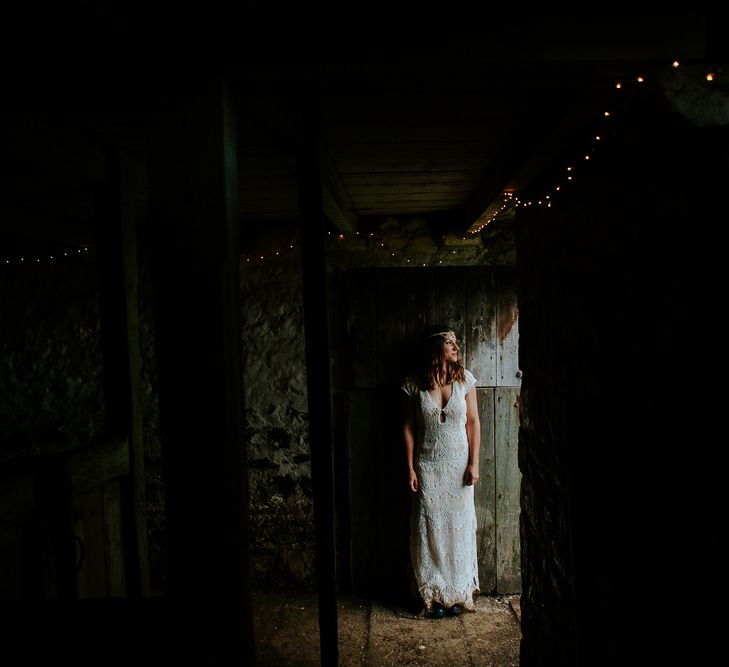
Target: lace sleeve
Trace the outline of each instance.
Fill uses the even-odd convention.
[[[470,391],[477,383],[477,381],[473,374],[469,370],[465,369],[466,392]]]

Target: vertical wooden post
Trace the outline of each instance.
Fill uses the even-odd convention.
[[[97,231],[104,374],[105,410],[105,427],[108,433],[129,437],[130,473],[122,482],[122,522],[124,535],[127,594],[131,597],[147,597],[150,592],[147,534],[141,399],[141,358],[139,332],[137,242],[134,200],[136,190],[134,166],[130,158],[117,148],[109,148],[107,155],[109,186],[99,193]]]
[[[192,663],[223,665],[256,664],[248,576],[248,491],[242,432],[242,377],[235,120],[232,101],[217,64],[199,53],[180,53],[171,47],[158,75],[158,114],[152,138],[150,185],[154,246],[152,263],[155,301],[156,343],[168,551],[169,597],[176,610],[185,609],[179,635],[183,653]]]
[[[325,223],[320,166],[320,149],[315,100],[305,98],[303,114],[300,120],[297,159],[302,257],[309,432],[312,468],[316,546],[316,572],[318,589],[321,656],[321,665],[338,665],[338,643],[335,563],[332,410],[324,241]]]

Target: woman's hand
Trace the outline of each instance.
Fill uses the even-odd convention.
[[[409,484],[410,490],[414,493],[418,491],[419,483],[416,472],[411,468],[409,471]]]
[[[473,464],[469,464],[466,469],[464,476],[464,484],[469,486],[474,484],[478,481],[479,477],[479,473],[478,466]]]

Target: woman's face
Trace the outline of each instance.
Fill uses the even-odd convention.
[[[456,362],[458,359],[459,348],[454,332],[449,332],[444,336],[443,349],[445,360],[449,362]]]

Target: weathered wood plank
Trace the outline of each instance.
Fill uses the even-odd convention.
[[[497,287],[495,283],[493,270],[484,268],[469,272],[469,278],[466,291],[466,319],[465,334],[467,342],[468,354],[466,365],[476,377],[478,386],[497,386],[497,350],[496,339]]]
[[[498,295],[496,341],[498,348],[498,372],[497,385],[507,387],[521,387],[518,344],[519,331],[518,326],[518,310],[516,276],[514,272],[504,270],[497,273]]]
[[[507,387],[498,387],[495,391],[495,437],[496,503],[496,538],[497,594],[511,594],[521,592],[520,538],[519,527],[521,474],[518,467],[519,388]]]
[[[5,474],[0,480],[0,527],[24,521],[31,517],[33,511],[36,506],[37,482],[36,474],[32,470],[10,474]]]
[[[402,315],[405,321],[405,339],[404,344],[409,347],[426,325],[430,324],[433,320],[436,305],[433,287],[434,275],[432,271],[406,270],[401,273],[397,286],[402,305]]]
[[[408,190],[402,189],[396,192],[375,192],[352,194],[352,200],[355,206],[360,206],[364,204],[381,205],[389,205],[403,203],[435,203],[446,202],[454,205],[466,200],[467,193],[450,191],[450,192],[425,191],[417,188]]]
[[[390,117],[390,122],[374,123],[363,123],[352,120],[341,121],[326,130],[325,137],[329,144],[356,142],[439,142],[458,143],[476,139],[480,141],[494,141],[495,132],[500,132],[500,125],[495,115],[492,123],[483,122],[488,119],[488,111],[483,109],[483,116],[476,122],[466,119],[463,123],[445,122],[438,122],[437,117],[430,121],[413,123],[411,117],[404,121],[398,122]],[[449,120],[453,118],[451,110]]]
[[[119,480],[113,480],[103,485],[102,490],[103,496],[104,554],[107,582],[108,597],[125,597],[127,591],[124,558],[122,522],[121,490]]]
[[[346,317],[346,328],[351,346],[352,372],[352,382],[354,388],[374,388],[377,383],[378,364],[377,359],[378,338],[377,325],[378,319],[377,310],[377,294],[370,276],[360,271],[350,272],[346,282],[349,294],[349,300]]]
[[[433,270],[435,303],[434,312],[434,322],[452,327],[461,347],[461,354],[463,359],[468,359],[467,340],[465,334],[466,320],[465,316],[466,302],[466,280],[464,270],[458,267],[446,267]]]
[[[483,170],[489,163],[489,156],[449,156],[437,153],[428,155],[420,153],[411,155],[391,156],[385,153],[359,157],[351,155],[337,159],[343,180],[347,174],[366,173],[383,173],[392,172],[401,173],[454,171],[463,170]]]
[[[359,213],[371,215],[395,215],[414,214],[438,212],[453,212],[453,205],[447,202],[439,203],[433,202],[428,204],[424,204],[412,202],[391,202],[387,204],[375,205],[368,204],[366,207],[356,209]]]
[[[468,187],[481,182],[483,171],[479,170],[463,170],[443,171],[435,174],[431,171],[420,172],[412,171],[388,174],[376,173],[354,173],[342,175],[342,181],[351,192],[357,192],[358,188],[412,186],[425,188],[441,186]]]
[[[482,594],[492,594],[496,591],[497,583],[496,552],[495,469],[495,449],[494,388],[481,388],[476,391],[481,425],[480,470],[480,478],[474,489],[474,496],[477,520],[477,548],[479,571],[479,581]]]
[[[348,419],[346,450],[349,463],[348,485],[349,490],[350,561],[352,584],[355,591],[366,591],[372,589],[374,574],[372,566],[376,556],[373,552],[373,541],[377,531],[374,499],[379,492],[378,458],[373,455],[373,448],[377,441],[374,423],[372,417],[374,410],[374,393],[369,391],[348,392],[346,400]]]
[[[79,598],[103,598],[108,596],[105,550],[103,500],[103,488],[98,486],[76,500],[76,504],[79,513],[77,523],[77,536],[81,541],[82,559],[78,573],[79,581]]]
[[[451,195],[462,197],[471,191],[470,181],[464,180],[458,180],[442,182],[435,177],[428,179],[422,179],[427,182],[420,182],[413,178],[407,180],[401,179],[395,182],[363,182],[349,184],[347,188],[353,198],[364,196],[369,197],[380,197],[385,196],[394,197],[400,195],[412,195],[418,193],[424,195],[434,195],[438,196]]]
[[[356,160],[365,158],[376,159],[386,156],[392,159],[398,159],[404,157],[420,159],[425,156],[439,156],[444,159],[455,159],[475,157],[482,160],[486,157],[491,156],[493,150],[498,148],[498,141],[493,139],[486,141],[420,141],[416,142],[400,141],[385,142],[381,141],[336,142],[329,145],[330,154],[340,168],[347,172],[347,160]]]
[[[383,387],[397,385],[402,381],[401,365],[402,361],[400,344],[405,340],[407,326],[404,315],[402,295],[399,288],[402,276],[402,272],[384,270],[377,273],[373,278],[377,290],[376,315],[376,336],[378,340],[387,343],[378,345],[376,352],[377,362],[377,386]]]

